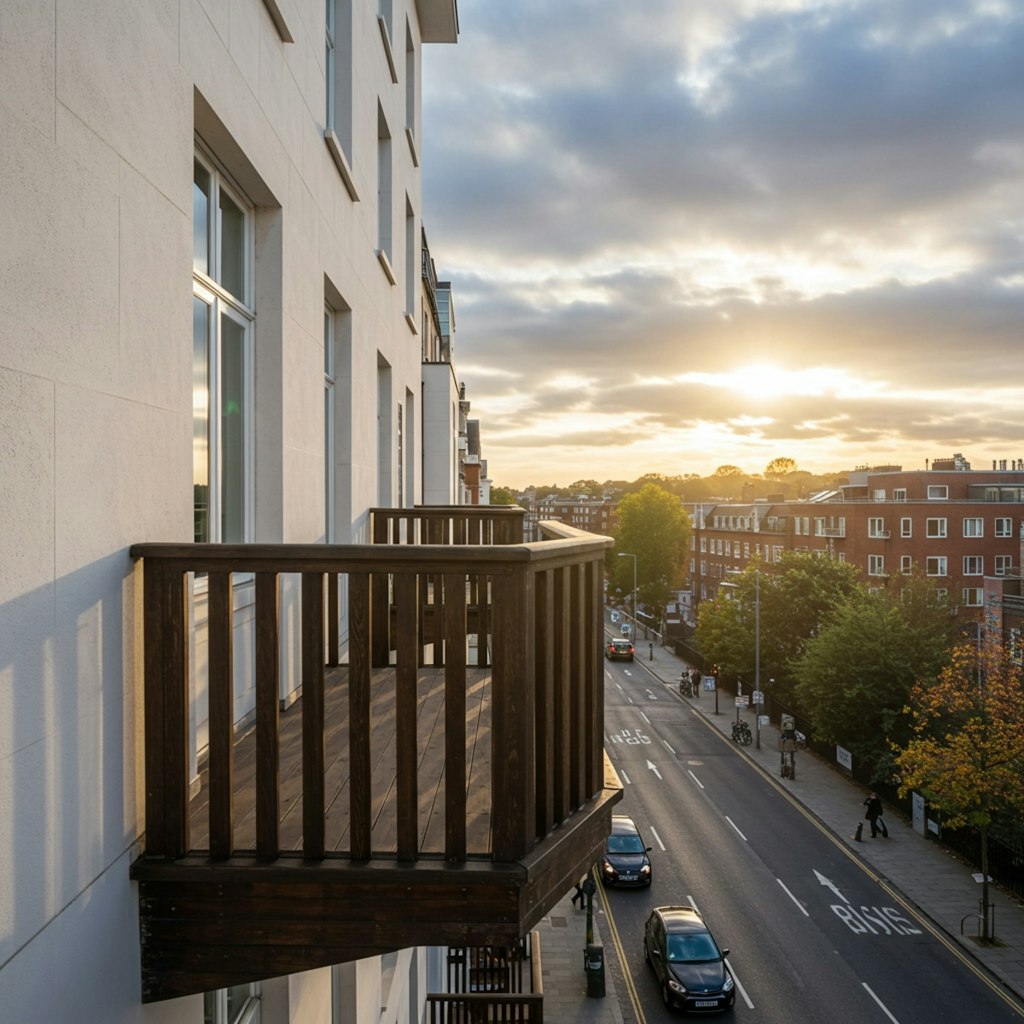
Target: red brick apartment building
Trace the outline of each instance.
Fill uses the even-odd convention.
[[[949,460],[936,460],[930,468],[906,471],[896,465],[853,471],[844,486],[797,501],[694,505],[691,569],[695,602],[715,597],[720,582],[758,556],[770,566],[786,550],[811,551],[857,565],[865,582],[883,585],[890,576],[909,573],[917,565],[967,618],[979,615],[985,603],[985,577],[1020,577],[1024,539],[1024,460],[1002,461],[989,470],[973,470],[960,454]]]
[[[535,528],[536,522],[551,520],[562,522],[584,531],[605,536],[612,536],[617,524],[618,502],[607,498],[594,498],[584,495],[571,496],[563,495],[551,495],[537,502],[530,502],[526,519],[528,529]]]

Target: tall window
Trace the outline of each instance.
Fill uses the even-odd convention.
[[[912,573],[912,556],[908,555],[900,555],[900,572],[905,575]]]
[[[885,530],[884,518],[878,517],[870,517],[868,520],[868,536],[872,538],[885,538],[889,535]]]
[[[885,571],[884,564],[884,556],[872,554],[868,556],[868,574],[872,576],[879,576],[884,575]]]
[[[962,593],[962,604],[967,607],[980,607],[983,603],[983,588],[963,588]]]
[[[195,542],[244,542],[251,532],[252,353],[255,316],[252,306],[253,209],[206,154],[197,152],[194,162],[193,217],[193,437],[194,535]]]
[[[325,118],[324,135],[326,144],[351,198],[355,201],[359,198],[352,173],[353,159],[353,51],[352,0],[326,0],[325,35]]]
[[[908,538],[912,536],[912,525],[913,521],[911,517],[901,517],[900,522],[900,536],[904,538]]]
[[[932,556],[926,558],[926,575],[944,577],[947,575],[947,560],[946,556]]]
[[[1012,537],[1012,519],[1009,517],[997,517],[994,522],[994,531],[996,537]]]
[[[335,461],[336,383],[334,329],[334,312],[330,306],[325,306],[323,339],[324,349],[324,453],[325,513],[325,543],[333,543],[335,538]]]
[[[392,284],[396,283],[392,268],[392,144],[391,135],[382,110],[378,109],[378,214],[377,218],[378,236],[377,245],[378,255]]]
[[[926,536],[933,539],[938,538],[945,538],[947,535],[947,520],[944,518],[928,518],[926,521]]]
[[[1010,575],[1013,570],[1013,555],[994,555],[994,575]]]

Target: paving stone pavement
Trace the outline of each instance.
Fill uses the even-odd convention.
[[[888,807],[884,815],[890,837],[872,839],[862,811],[866,789],[808,750],[797,752],[795,779],[781,778],[776,726],[761,729],[760,746],[737,748],[756,768],[770,776],[837,837],[873,872],[1008,990],[1024,998],[1024,907],[1008,893],[992,888],[997,945],[980,945],[975,939],[981,887],[973,878],[974,870],[936,842],[915,832],[910,822]],[[588,996],[583,954],[586,943],[586,914],[571,905],[569,893],[538,926],[542,951],[545,1019],[560,1024],[629,1024],[636,1019],[616,964],[599,896],[594,901],[594,940],[603,946],[606,961],[604,997]],[[635,665],[675,692],[685,662],[665,648],[640,641]],[[685,701],[723,734],[730,735],[736,712],[731,699],[719,701],[720,713],[714,714],[714,696],[706,693]],[[740,713],[756,734],[755,717],[749,710]],[[857,824],[864,824],[862,840],[855,839]]]

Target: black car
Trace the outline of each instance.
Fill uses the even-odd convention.
[[[652,848],[646,846],[633,819],[627,816],[612,816],[612,833],[606,839],[605,851],[602,861],[602,880],[605,885],[649,886],[651,882],[651,864],[648,854]]]
[[[606,645],[606,655],[609,660],[624,660],[633,661],[634,657],[634,646],[630,640],[626,639],[611,638]]]
[[[735,984],[725,960],[730,950],[719,948],[699,912],[689,906],[664,906],[653,909],[647,921],[644,936],[644,955],[658,979],[666,1006],[690,1012],[705,1012],[725,1010],[733,1006],[735,999]]]

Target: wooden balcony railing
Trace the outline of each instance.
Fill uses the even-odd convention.
[[[594,860],[622,792],[603,752],[602,578],[604,554],[611,540],[545,523],[546,541],[521,543],[521,510],[475,514],[462,509],[373,510],[371,545],[137,545],[130,553],[142,562],[145,695],[145,836],[143,853],[131,871],[142,886],[144,1000],[160,999],[419,944],[462,945],[508,943],[524,935]],[[202,712],[191,706],[189,574],[202,578],[208,595],[208,745],[199,800],[191,793],[190,724]],[[301,661],[301,700],[286,712],[281,709],[279,678],[282,647],[281,578],[301,578],[301,611],[295,635]],[[235,659],[241,653],[254,675],[254,727],[243,738],[235,724]],[[239,587],[251,590],[251,649],[239,653],[235,601]],[[249,935],[224,926],[233,916],[260,920]],[[422,894],[410,910],[411,885]]]

